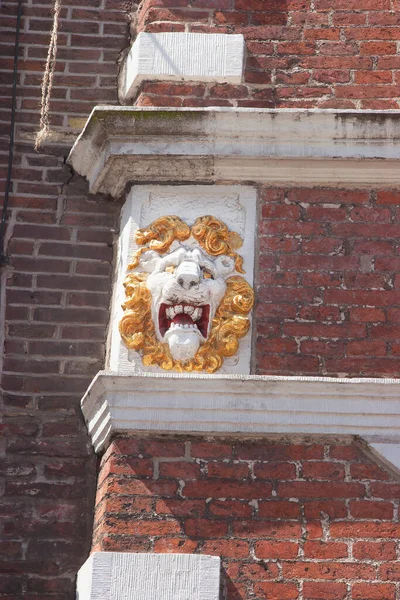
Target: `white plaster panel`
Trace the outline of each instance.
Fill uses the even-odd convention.
[[[219,600],[220,565],[219,557],[203,555],[177,554],[153,554],[110,552],[98,552],[91,555],[79,571],[77,581],[77,600]]]
[[[193,80],[197,81],[238,83],[242,81],[245,45],[243,35],[212,34],[173,32],[151,33],[140,32],[137,37],[126,59],[123,67],[119,84],[120,99],[127,101],[134,96],[137,89],[144,80],[158,81],[167,80],[178,81]]]
[[[121,306],[125,297],[123,283],[127,273],[127,267],[138,247],[133,236],[138,228],[147,226],[153,221],[161,216],[170,215],[177,215],[190,225],[200,216],[210,214],[220,219],[232,230],[240,234],[244,243],[238,252],[244,259],[243,266],[246,272],[243,276],[253,288],[254,282],[254,262],[256,227],[256,203],[257,197],[255,188],[244,186],[194,186],[134,186],[130,192],[122,211],[120,240],[117,260],[116,279],[112,311],[109,350],[109,369],[116,371],[126,370],[133,373],[150,372],[162,372],[158,367],[145,367],[139,354],[126,348],[119,334],[118,325],[123,313]],[[250,373],[251,347],[251,327],[248,334],[240,340],[240,347],[237,356],[225,359],[220,373]]]

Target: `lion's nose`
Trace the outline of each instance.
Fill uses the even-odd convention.
[[[192,262],[184,262],[180,264],[175,273],[177,282],[180,286],[186,290],[188,290],[199,284],[200,280],[200,268],[196,263]]]

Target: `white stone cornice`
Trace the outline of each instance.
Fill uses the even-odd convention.
[[[137,375],[99,371],[82,400],[82,409],[95,450],[99,452],[105,448],[113,434],[137,432],[141,431],[208,434],[291,434],[358,435],[375,444],[400,444],[400,379],[348,379],[316,377],[290,377],[227,375],[147,374]]]
[[[299,109],[191,108],[147,108],[112,106],[98,106],[92,112],[68,159],[75,170],[89,180],[91,193],[102,192],[118,198],[131,182],[174,183],[262,182],[267,184],[293,186],[392,187],[400,185],[400,111],[379,111]]]

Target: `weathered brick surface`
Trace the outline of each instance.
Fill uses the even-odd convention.
[[[51,128],[60,134],[38,154],[32,147],[39,120],[40,85],[48,49],[52,2],[24,0],[18,70],[16,143],[7,235],[11,263],[5,274],[5,359],[3,364],[0,439],[0,598],[73,600],[75,575],[88,553],[96,466],[79,410],[79,399],[93,376],[102,366],[110,297],[112,248],[120,208],[108,199],[88,195],[86,185],[65,166],[65,157],[94,104],[116,104],[117,64],[135,31],[189,31],[245,33],[247,51],[245,82],[239,86],[197,83],[144,83],[136,100],[138,106],[201,106],[398,108],[400,60],[397,53],[400,9],[397,0],[315,1],[284,0],[270,4],[256,0],[173,0],[147,0],[142,3],[135,26],[136,3],[125,0],[63,0],[51,108]],[[117,456],[103,462],[97,514],[96,548],[136,551],[221,553],[229,598],[299,599],[394,600],[399,586],[397,502],[400,487],[362,457],[355,446],[288,445],[174,440],[124,440],[119,440]],[[261,254],[257,316],[258,373],[397,375],[400,347],[398,191],[278,190],[262,190]],[[0,2],[2,93],[0,104],[0,192],[5,187],[17,1]]]
[[[398,376],[400,368],[400,347],[398,343],[400,310],[398,244],[400,229],[398,222],[398,191],[380,191],[313,189],[269,189],[261,191],[260,252],[260,270],[256,313],[257,325],[257,368],[259,373]]]
[[[400,567],[398,551],[398,486],[385,471],[370,461],[357,444],[314,441],[296,445],[265,439],[254,440],[202,439],[167,436],[157,439],[152,437],[116,438],[102,459],[96,509],[93,550],[144,552],[201,553],[222,556],[223,582],[222,598],[241,600],[256,598],[272,600],[399,600],[398,584]]]
[[[241,33],[245,36],[247,53],[244,84],[238,86],[219,84],[203,85],[147,82],[143,85],[137,100],[138,106],[235,106],[273,108],[278,107],[303,107],[381,109],[395,109],[399,107],[400,60],[397,48],[400,32],[400,16],[399,7],[395,0],[340,2],[329,0],[280,0],[272,3],[259,0],[198,0],[189,4],[186,0],[146,0],[140,4],[138,15],[138,30],[150,32],[171,31]]]
[[[1,324],[5,339],[0,409],[0,598],[11,598],[72,600],[75,595],[75,575],[87,556],[91,533],[96,464],[80,411],[79,400],[94,374],[102,367],[111,287],[112,244],[118,223],[119,206],[103,198],[88,195],[86,183],[71,172],[64,162],[73,140],[95,103],[116,102],[115,79],[117,57],[127,43],[128,25],[123,2],[91,0],[85,10],[74,0],[62,2],[58,51],[51,105],[51,128],[71,135],[48,145],[39,153],[33,150],[34,132],[38,130],[40,89],[52,20],[52,2],[24,0],[18,71],[16,143],[7,232],[7,249],[11,261],[1,280],[5,287],[5,323]],[[6,176],[13,58],[17,1],[0,2],[0,41],[2,98],[0,103],[0,189],[3,194]]]

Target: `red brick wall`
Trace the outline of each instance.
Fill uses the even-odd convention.
[[[24,0],[18,71],[16,144],[6,246],[12,262],[2,275],[6,313],[0,336],[6,355],[1,385],[0,464],[0,598],[72,600],[75,574],[87,556],[91,531],[92,503],[95,481],[95,463],[78,405],[83,391],[103,363],[110,294],[114,232],[118,225],[119,206],[108,199],[88,195],[86,184],[65,165],[66,155],[95,103],[117,103],[116,80],[117,64],[129,42],[129,27],[136,5],[126,0],[62,0],[57,59],[51,101],[51,128],[58,134],[37,153],[32,148],[39,121],[40,89],[52,21],[51,0]],[[257,314],[258,339],[258,373],[397,374],[398,336],[398,193],[377,192],[295,191],[269,190],[262,193],[260,304]],[[250,0],[195,0],[188,9],[186,0],[159,0],[142,4],[137,30],[156,31],[174,30],[244,32],[247,45],[246,81],[242,86],[190,84],[143,84],[138,105],[221,106],[397,108],[399,59],[396,55],[399,9],[397,0],[329,3],[324,0],[274,3],[274,7]],[[7,166],[12,76],[17,0],[0,2],[2,89],[0,104],[0,192],[4,191]],[[228,541],[222,503],[212,502],[202,514],[205,498],[190,498],[194,503],[186,535],[168,534],[165,541],[191,551],[201,549],[194,529],[215,518],[215,530],[221,534],[222,554],[238,552],[249,547],[248,539],[240,537],[238,546]],[[384,536],[382,547],[367,539],[366,556],[394,559],[391,530],[376,531]],[[240,574],[228,571],[232,590],[258,576],[243,558]],[[152,497],[139,496],[128,510],[153,514]],[[162,543],[140,534],[137,548],[162,550]],[[152,477],[153,460],[133,461],[134,468],[141,468],[143,477]],[[384,482],[389,498],[380,502],[386,511],[398,491]],[[373,593],[381,600],[392,597],[393,583]],[[252,519],[248,504],[234,501],[233,511],[244,510],[243,518]],[[198,476],[199,464],[187,462],[183,472]],[[347,584],[327,582],[338,598]],[[164,488],[176,494],[176,481],[165,479]],[[354,517],[352,505],[339,498],[337,503]],[[213,552],[214,542],[204,540],[202,551]],[[263,478],[256,484],[266,492],[272,486]],[[150,455],[165,457],[168,450],[153,450]],[[163,510],[178,510],[169,499]],[[115,539],[104,532],[103,545]],[[367,482],[342,484],[365,488]],[[363,598],[358,587],[351,600]],[[365,561],[368,568],[377,569],[377,563]],[[289,595],[297,584],[287,583]],[[303,516],[316,521],[318,514]],[[167,466],[160,464],[160,478]],[[166,494],[160,487],[160,503]]]
[[[268,108],[299,107],[382,109],[398,109],[400,92],[400,58],[396,50],[400,32],[400,7],[397,0],[276,0],[269,2],[262,0],[195,0],[188,5],[187,0],[144,0],[139,10],[138,21],[139,30],[151,32],[174,31],[241,33],[245,36],[247,52],[244,85],[193,85],[144,83],[137,101],[138,106],[235,106]]]
[[[6,247],[11,261],[2,278],[6,306],[5,323],[1,323],[0,343],[5,333],[5,354],[0,401],[0,597],[9,600],[18,598],[70,600],[74,599],[75,575],[87,556],[91,533],[96,464],[80,411],[80,398],[94,375],[103,365],[110,296],[114,230],[118,228],[119,206],[102,197],[88,196],[86,183],[63,164],[72,143],[95,103],[116,102],[115,77],[119,52],[127,45],[128,29],[123,3],[111,0],[89,0],[84,6],[77,0],[62,0],[58,53],[51,103],[51,126],[60,136],[51,144],[47,143],[40,153],[33,150],[34,132],[38,130],[40,89],[52,20],[50,0],[24,1],[18,71],[16,145],[9,210]],[[6,0],[0,3],[0,55],[2,94],[0,109],[0,191],[3,198],[8,157],[12,74],[17,2]]]
[[[397,511],[400,488],[385,471],[369,460],[356,444],[314,442],[291,444],[267,440],[210,439],[166,436],[155,438],[119,438],[112,443],[102,460],[98,490],[93,550],[202,553],[221,556],[223,567],[223,597],[233,600],[254,598],[273,600],[395,600],[400,571],[397,550],[400,528]]]
[[[400,371],[400,261],[398,257],[400,229],[399,220],[400,192],[392,190],[279,189],[265,188],[261,191],[261,201],[259,281],[256,314],[257,350],[257,373],[340,375],[398,376]]]

